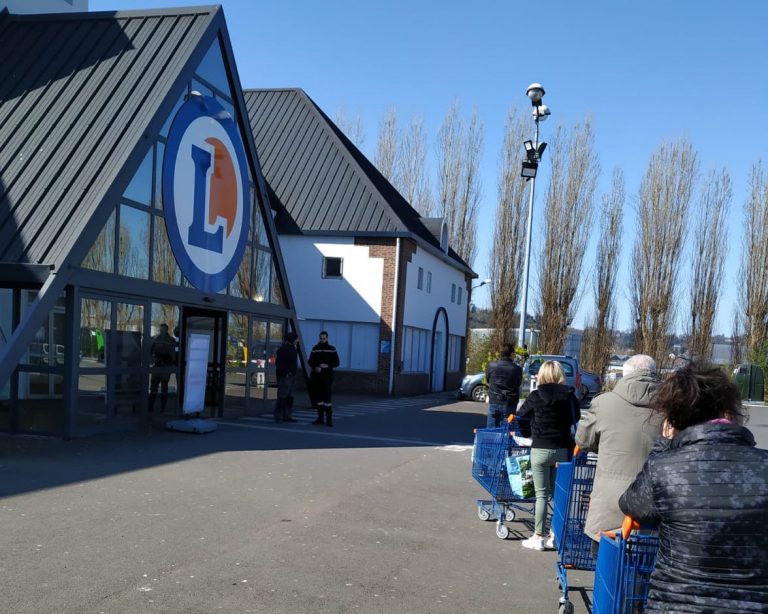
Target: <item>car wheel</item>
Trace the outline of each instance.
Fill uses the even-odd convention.
[[[582,399],[586,399],[589,395],[589,388],[585,385],[582,384],[581,389],[581,397]]]
[[[482,384],[473,387],[471,395],[473,400],[477,402],[486,403],[488,396],[488,389],[486,385]]]

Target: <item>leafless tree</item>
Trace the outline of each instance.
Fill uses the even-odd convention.
[[[580,284],[584,255],[589,239],[594,197],[599,169],[599,161],[594,143],[591,121],[587,120],[570,130],[561,125],[556,130],[551,148],[551,174],[544,215],[543,230],[543,248],[540,253],[540,265],[538,271],[538,294],[541,334],[539,340],[539,349],[546,353],[560,353],[563,349],[568,328],[574,317],[580,296]]]
[[[365,141],[365,131],[363,125],[362,118],[359,113],[354,117],[350,117],[342,105],[337,110],[334,119],[334,123],[358,149],[362,149]]]
[[[732,182],[727,171],[723,169],[719,171],[711,171],[706,175],[701,190],[701,195],[693,219],[695,224],[692,251],[691,292],[690,296],[691,318],[688,329],[688,352],[692,358],[709,361],[712,351],[712,332],[722,283],[727,244],[726,222],[732,196]]]
[[[391,183],[396,184],[396,178],[395,174],[398,167],[398,159],[399,139],[397,123],[397,113],[395,107],[391,107],[387,109],[384,117],[379,124],[379,130],[376,154],[375,153],[374,163],[377,168]]]
[[[477,213],[481,191],[480,177],[478,173],[484,137],[484,127],[475,109],[466,125],[460,115],[458,102],[454,102],[449,109],[438,133],[437,158],[439,183],[438,210],[445,219],[449,228],[449,243],[462,259],[471,265],[476,255],[476,235]]]
[[[606,371],[612,352],[616,313],[615,292],[621,248],[621,234],[623,213],[625,198],[625,184],[623,170],[616,168],[613,172],[610,193],[603,195],[600,213],[600,235],[596,255],[595,269],[596,273],[595,284],[596,312],[591,325],[585,331],[583,343],[582,361],[586,370],[601,374]]]
[[[520,174],[523,149],[521,145],[524,139],[527,118],[515,106],[508,110],[498,170],[498,195],[492,244],[489,255],[489,270],[491,281],[491,297],[494,328],[494,346],[511,341],[512,331],[516,324],[514,314],[519,298],[522,271],[524,266],[524,254],[527,219],[526,180]]]
[[[744,213],[744,242],[741,267],[741,288],[740,301],[744,327],[745,348],[748,360],[756,360],[756,353],[764,351],[768,338],[768,192],[762,162],[758,161],[751,169],[749,184],[750,190]]]
[[[395,174],[395,186],[404,198],[424,217],[431,217],[433,206],[427,172],[426,160],[427,146],[427,134],[421,118],[412,117],[408,131],[402,136],[397,157],[398,168]]]
[[[675,291],[686,234],[686,224],[698,171],[698,157],[692,145],[685,140],[670,144],[664,143],[651,158],[642,180],[637,205],[637,232],[632,256],[631,291],[633,305],[635,350],[650,355],[662,366],[666,358],[669,334],[674,323]]]
[[[734,310],[732,323],[731,346],[731,356],[730,358],[732,367],[742,362],[742,344],[743,342],[741,324],[741,315],[738,310]]]

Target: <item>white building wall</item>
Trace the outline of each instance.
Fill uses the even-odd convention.
[[[0,0],[0,11],[7,7],[11,14],[35,14],[46,13],[69,12],[88,12],[88,0]]]
[[[281,235],[279,240],[287,271],[289,284],[296,306],[297,316],[301,319],[379,323],[383,288],[384,259],[370,257],[368,246],[356,246],[352,237],[329,238]],[[343,259],[342,279],[326,279],[322,278],[324,257],[339,257]]]
[[[448,315],[449,331],[451,335],[465,336],[467,327],[467,294],[464,273],[418,246],[415,254],[407,264],[404,317],[402,323],[406,326],[432,330],[436,312],[439,307],[444,307]],[[451,290],[452,284],[461,289],[461,303],[451,301]],[[419,266],[424,269],[422,290],[417,288]],[[429,272],[431,275],[431,288],[429,293],[427,286]]]

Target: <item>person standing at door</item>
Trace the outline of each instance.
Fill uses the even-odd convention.
[[[277,398],[274,413],[275,422],[298,422],[292,416],[292,411],[294,398],[293,393],[297,368],[298,352],[297,353],[298,335],[293,332],[288,332],[282,345],[277,351],[275,360],[277,383]]]
[[[160,332],[153,338],[150,350],[153,367],[166,368],[165,372],[151,374],[149,402],[149,413],[153,412],[158,390],[160,390],[160,400],[161,410],[165,411],[167,402],[168,392],[168,385],[171,373],[167,369],[175,364],[175,353],[176,341],[168,332],[168,325],[164,323],[160,325]]]
[[[336,348],[328,343],[328,334],[325,330],[319,333],[319,343],[313,347],[308,359],[308,364],[312,370],[310,384],[313,390],[312,396],[319,417],[312,424],[321,425],[325,423],[328,427],[333,427],[332,416],[332,393],[333,371],[340,363]]]
[[[499,359],[488,363],[486,367],[486,378],[488,385],[488,397],[489,405],[487,421],[487,428],[499,428],[508,415],[516,413],[519,397],[522,378],[522,368],[512,360],[513,350],[511,344],[506,343],[501,346]]]

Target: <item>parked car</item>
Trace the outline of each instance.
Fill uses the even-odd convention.
[[[574,388],[576,396],[580,399],[583,398],[582,379],[580,367],[577,359],[564,355],[543,355],[539,354],[530,356],[524,365],[523,370],[523,383],[521,389],[521,393],[525,396],[536,388],[536,377],[542,363],[550,360],[559,362],[563,370],[566,380],[566,385]]]
[[[603,385],[602,378],[597,374],[587,371],[581,370],[581,394],[582,398],[591,398],[602,391]]]
[[[467,398],[479,402],[486,402],[488,397],[488,387],[485,381],[485,373],[481,372],[473,375],[468,375],[463,378],[458,393],[459,400]]]

